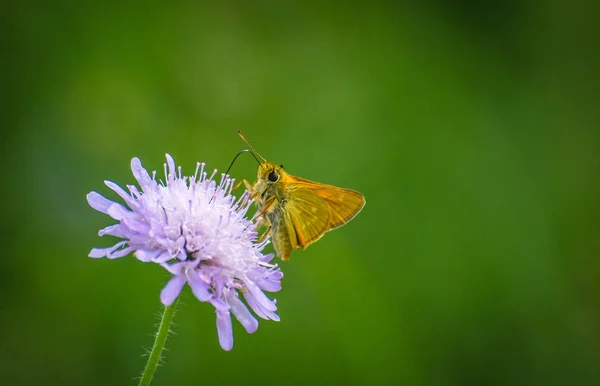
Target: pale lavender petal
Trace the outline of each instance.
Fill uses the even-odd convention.
[[[217,297],[213,296],[209,301],[215,308],[217,312],[222,311],[226,311],[230,310],[230,306],[225,302]]]
[[[159,264],[166,269],[169,272],[174,275],[182,275],[184,271],[186,268],[186,263],[177,263],[173,264],[161,263],[163,264]]]
[[[168,179],[169,181],[176,178],[176,170],[174,161],[172,157],[167,153],[166,156],[168,167]]]
[[[167,251],[163,252],[159,255],[159,256],[154,259],[154,262],[161,264],[161,263],[165,263],[172,259],[172,258],[169,252]]]
[[[86,197],[89,205],[94,209],[104,214],[108,214],[108,209],[114,202],[107,199],[101,195],[96,192],[89,192]]]
[[[271,319],[267,314],[269,313],[268,312],[258,305],[250,292],[244,292],[243,294],[246,301],[246,302],[258,316],[264,319]]]
[[[258,303],[264,308],[270,311],[275,311],[278,309],[277,308],[273,303],[257,286],[252,283],[246,283],[248,288]]]
[[[139,233],[146,234],[150,231],[151,227],[148,223],[144,221],[140,221],[139,216],[135,215],[135,212],[127,212],[121,219],[122,224],[126,225],[128,229],[134,232]]]
[[[271,269],[267,272],[264,275],[265,278],[269,280],[281,280],[283,277],[283,272],[276,267],[272,269]]]
[[[88,256],[91,257],[96,258],[105,257],[113,251],[121,247],[126,244],[126,241],[120,241],[111,247],[107,248],[93,248],[90,252]]]
[[[172,256],[184,261],[187,259],[187,254],[184,247],[186,243],[186,238],[182,236],[180,236],[175,242],[173,246],[173,251],[176,251],[176,253],[172,253]]]
[[[258,287],[264,291],[271,292],[278,292],[281,288],[281,280],[284,274],[279,270],[272,269],[266,272],[263,270],[256,270],[252,271],[247,274],[248,279],[254,282]]]
[[[107,181],[104,181],[107,186],[121,197],[127,204],[130,208],[134,209],[137,205],[135,200],[126,192],[118,185],[111,181],[105,180]]]
[[[208,290],[208,284],[198,277],[198,273],[194,272],[190,272],[192,273],[188,273],[188,283],[191,288],[194,295],[201,301],[206,301],[210,299],[211,295]]]
[[[108,253],[106,256],[107,258],[112,259],[119,258],[128,255],[133,249],[132,247],[129,247],[121,249]]]
[[[135,257],[139,260],[143,262],[149,262],[153,260],[157,255],[161,253],[161,250],[159,249],[150,250],[146,249],[138,249],[135,253]]]
[[[231,350],[233,346],[233,332],[231,318],[229,312],[217,312],[217,327],[219,342],[222,348],[227,351]]]
[[[245,328],[248,333],[253,333],[257,330],[258,326],[258,322],[252,315],[245,305],[237,296],[234,295],[227,298],[228,301],[231,308],[231,311],[240,323]]]
[[[125,207],[120,204],[116,203],[112,203],[108,208],[107,213],[109,215],[114,219],[116,220],[120,220],[125,216],[133,212],[128,211]]]
[[[147,234],[139,234],[131,230],[121,222],[121,231],[123,234],[123,238],[129,239],[130,244],[136,244],[143,248],[147,248],[148,245],[153,243],[151,237]]]
[[[98,258],[105,257],[107,248],[93,248],[88,255],[90,257],[94,258]]]
[[[123,234],[120,229],[120,225],[119,224],[115,224],[104,228],[99,231],[98,234],[100,236],[108,235],[111,236],[119,237],[123,237]]]
[[[164,231],[163,230],[163,225],[158,218],[153,217],[149,219],[150,227],[150,231],[148,232],[150,236],[155,238],[163,235]]]
[[[257,279],[255,283],[256,283],[258,287],[264,291],[271,292],[277,292],[281,290],[281,281],[275,280],[274,280]]]
[[[171,305],[181,292],[186,282],[186,278],[182,275],[177,275],[170,279],[168,283],[164,287],[161,292],[160,297],[161,301],[163,305],[167,306]]]
[[[273,253],[265,255],[264,255],[258,259],[262,262],[268,263],[269,262],[273,259],[275,255]]]
[[[127,187],[129,190],[132,196],[136,199],[138,199],[141,195],[141,194],[135,185],[127,185]]]
[[[153,184],[153,181],[146,170],[142,165],[140,160],[136,157],[131,160],[131,169],[134,176],[137,181],[144,191],[145,187]]]
[[[250,292],[244,292],[244,298],[248,304],[257,315],[262,318],[270,320],[279,321],[280,319],[278,315],[271,311],[264,309],[264,307],[260,306]]]

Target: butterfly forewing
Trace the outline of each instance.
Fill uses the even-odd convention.
[[[311,190],[317,197],[322,199],[327,205],[329,209],[329,221],[326,231],[342,226],[356,216],[364,206],[366,201],[362,194],[354,190],[341,188],[330,185],[315,182],[297,177],[289,176],[293,179],[294,184]]]
[[[335,188],[333,192],[328,192],[321,195],[328,204],[330,212],[330,218],[328,230],[337,228],[345,224],[357,215],[363,207],[365,203],[365,199],[360,193],[353,190],[339,188]]]

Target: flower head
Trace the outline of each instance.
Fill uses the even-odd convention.
[[[229,350],[233,347],[231,312],[250,334],[257,330],[258,322],[240,298],[240,292],[247,303],[257,315],[265,319],[278,320],[275,301],[271,301],[264,293],[280,291],[282,273],[276,264],[270,264],[274,254],[263,255],[262,250],[268,242],[256,243],[258,219],[248,220],[245,216],[251,203],[248,191],[237,200],[231,193],[234,181],[224,174],[219,185],[213,180],[216,170],[208,177],[203,164],[198,163],[195,175],[187,177],[182,176],[181,167],[176,170],[174,160],[166,154],[165,184],[156,182],[156,171],[151,178],[137,157],[131,160],[131,169],[142,191],[133,185],[127,185],[128,193],[113,182],[105,181],[106,185],[123,199],[127,207],[107,199],[94,191],[87,195],[88,204],[98,211],[109,215],[118,222],[99,231],[99,236],[110,235],[123,239],[110,248],[93,248],[88,256],[97,258],[104,257],[111,259],[125,256],[132,252],[137,259],[143,262],[152,262],[160,265],[173,275],[160,293],[162,304],[169,305],[177,298],[186,282],[198,300],[211,303],[216,309],[219,341],[222,349]]]

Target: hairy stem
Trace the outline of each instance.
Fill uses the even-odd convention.
[[[177,304],[177,299],[172,305],[164,307],[164,310],[158,330],[156,334],[154,344],[152,348],[146,365],[140,380],[139,386],[148,386],[151,382],[158,365],[161,360],[161,355],[170,331],[170,328]]]

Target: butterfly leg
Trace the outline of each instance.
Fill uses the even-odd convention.
[[[256,218],[261,217],[275,204],[275,197],[272,197],[268,199],[262,207],[259,212],[258,212],[252,217]]]
[[[257,243],[261,243],[269,233],[272,227],[270,221],[265,217],[263,217],[258,225],[258,228],[266,224],[267,228],[259,237],[257,241]],[[261,209],[253,218],[257,218],[263,216],[273,205],[275,201],[275,197],[271,197],[265,204]]]
[[[271,229],[271,225],[268,225],[268,227],[259,237],[256,242],[257,243],[261,243],[266,237],[269,233]]]
[[[236,190],[240,188],[239,187],[243,184],[247,187],[249,185],[248,181],[247,181],[244,179],[242,180],[237,183],[236,184],[232,189],[232,190]]]
[[[246,180],[244,179],[240,181],[232,188],[232,191],[239,189],[242,184],[244,185],[245,189],[251,193],[250,199],[254,199],[255,195],[253,192],[253,185],[252,185]]]

